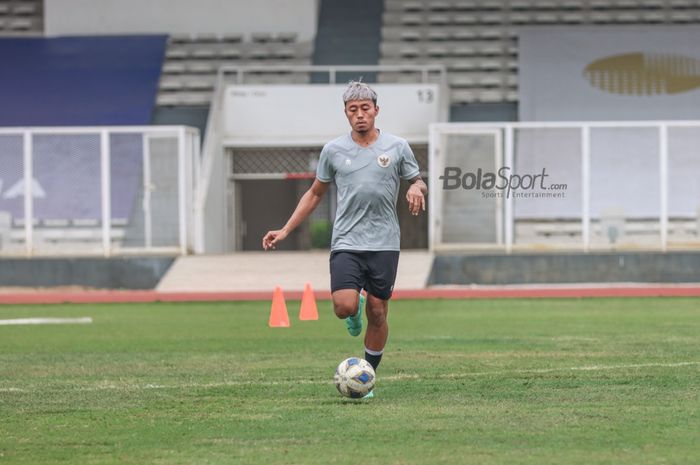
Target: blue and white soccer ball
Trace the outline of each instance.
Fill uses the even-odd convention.
[[[334,382],[338,390],[343,396],[351,398],[362,398],[372,390],[375,384],[376,376],[374,370],[368,361],[360,358],[352,357],[341,362],[336,370],[334,378]]]

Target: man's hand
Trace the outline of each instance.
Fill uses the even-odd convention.
[[[266,233],[262,240],[262,245],[264,250],[276,249],[277,243],[281,241],[287,237],[288,233],[284,228],[279,230],[269,231]]]
[[[406,198],[408,202],[409,211],[410,211],[412,215],[417,216],[421,210],[425,211],[426,207],[425,202],[425,197],[421,188],[418,182],[414,182],[409,188],[406,195]],[[420,183],[422,184],[422,180]]]

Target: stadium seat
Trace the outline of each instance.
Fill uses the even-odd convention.
[[[185,87],[182,81],[177,79],[171,78],[165,78],[161,80],[161,81],[159,86],[161,90],[168,91],[174,91],[182,89]]]
[[[428,31],[426,39],[429,41],[446,41],[450,39],[450,35],[448,31],[440,29],[432,29]]]
[[[553,13],[536,13],[533,18],[533,22],[536,24],[555,24],[559,21],[557,15]]]
[[[14,15],[21,16],[32,16],[38,13],[39,10],[35,4],[18,4],[13,7],[12,11]]]
[[[185,81],[184,86],[185,89],[193,91],[214,91],[214,79],[210,79],[206,77],[199,76],[195,79]]]
[[[650,11],[642,13],[642,18],[643,22],[650,23],[661,23],[665,21],[665,16],[663,12],[657,11]]]
[[[226,60],[239,60],[242,56],[241,49],[234,47],[224,47],[219,50],[219,56]]]
[[[421,39],[421,35],[420,32],[411,30],[404,30],[406,31],[401,31],[401,40],[406,41],[416,41]]]
[[[272,33],[266,32],[256,32],[251,34],[251,41],[254,43],[267,43],[272,41],[273,37]]]
[[[292,43],[297,42],[298,36],[298,34],[294,32],[287,32],[285,33],[280,33],[276,34],[275,38],[277,42],[286,43]]]
[[[510,9],[513,11],[525,10],[529,10],[531,7],[530,1],[526,0],[511,0],[510,5]]]
[[[477,0],[456,0],[453,6],[453,10],[458,11],[470,11],[479,10],[480,6]]]
[[[34,24],[32,20],[27,18],[14,18],[9,21],[9,29],[13,31],[22,32],[28,32],[32,30]]]
[[[195,74],[211,74],[216,72],[217,68],[213,63],[207,62],[189,62],[186,68],[188,72]]]
[[[408,13],[409,12],[419,12],[423,10],[423,3],[419,1],[408,1],[402,3],[403,11]]]
[[[170,62],[164,64],[163,67],[162,72],[166,74],[180,74],[186,72],[186,65],[183,63]]]
[[[451,19],[449,15],[441,14],[430,14],[427,18],[427,23],[434,26],[443,26],[451,24]]]
[[[169,60],[180,60],[188,58],[190,54],[188,50],[184,48],[175,48],[169,47],[166,52],[166,58]]]
[[[195,49],[191,52],[190,56],[194,59],[201,60],[209,60],[213,59],[217,57],[217,48],[201,48],[199,49]]]
[[[470,26],[478,23],[478,15],[473,14],[460,13],[453,16],[453,24],[461,26]]]
[[[205,105],[209,103],[219,68],[224,65],[310,65],[313,50],[310,42],[297,42],[297,33],[289,32],[276,33],[261,31],[250,35],[250,40],[246,41],[241,33],[211,34],[175,34],[170,37],[165,63],[162,68],[163,77],[156,104],[161,106],[184,105]],[[308,73],[296,74],[275,73],[271,75],[263,73],[259,76],[246,76],[245,82],[294,83],[309,82]]]
[[[450,10],[450,4],[447,2],[439,0],[435,1],[432,1],[427,3],[427,8],[430,10],[438,12],[442,12]]]
[[[581,10],[585,8],[585,4],[582,2],[578,0],[561,0],[560,4],[560,8],[563,10]]]
[[[568,13],[564,13],[561,17],[561,21],[566,24],[580,24],[585,22],[585,16],[583,13],[575,12]]]
[[[220,37],[220,41],[224,43],[239,43],[243,41],[243,34],[237,33],[225,33],[227,34],[222,34]]]
[[[545,10],[554,10],[559,8],[560,6],[558,2],[553,0],[534,0],[533,5],[534,9]]]

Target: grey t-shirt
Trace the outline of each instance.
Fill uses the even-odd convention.
[[[411,179],[419,175],[419,168],[414,155],[406,140],[393,135],[381,132],[377,140],[368,147],[362,147],[354,141],[349,133],[339,137],[324,146],[317,166],[316,177],[323,182],[335,181],[337,188],[337,209],[332,238],[331,250],[360,250],[367,251],[400,250],[400,233],[396,208],[400,179]]]

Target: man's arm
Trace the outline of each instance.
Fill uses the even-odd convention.
[[[279,230],[268,231],[262,239],[262,247],[267,250],[276,248],[276,244],[284,239],[313,212],[320,202],[330,183],[326,183],[315,179],[311,187],[302,197],[293,213],[285,225]]]
[[[407,192],[406,197],[408,202],[409,210],[413,216],[417,216],[421,210],[425,211],[426,207],[425,200],[425,195],[427,195],[428,190],[427,186],[419,175],[407,181],[411,184]]]

